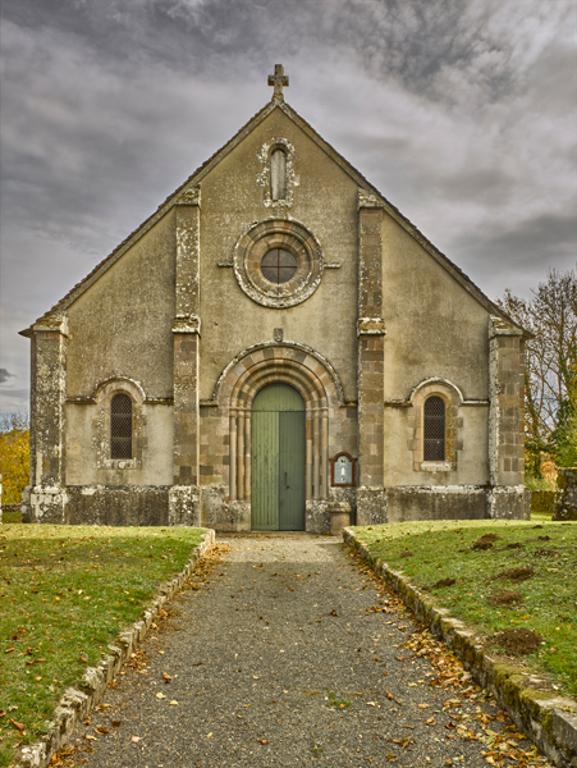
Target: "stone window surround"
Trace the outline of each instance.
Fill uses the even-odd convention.
[[[271,218],[253,224],[239,239],[235,246],[233,256],[233,268],[236,279],[243,292],[254,301],[263,306],[280,309],[297,305],[303,302],[313,294],[319,286],[325,264],[320,244],[311,232],[299,222],[292,220]],[[292,278],[285,283],[274,284],[267,280],[262,273],[261,265],[262,259],[267,252],[275,248],[281,248],[290,251],[297,259],[297,269]]]
[[[409,399],[412,407],[412,417],[413,437],[411,444],[413,455],[413,470],[433,473],[454,471],[457,467],[458,451],[462,449],[462,442],[460,435],[462,428],[462,419],[459,415],[459,408],[463,402],[463,397],[459,388],[448,380],[433,378],[419,383],[413,390]],[[426,400],[432,396],[439,396],[445,404],[445,459],[441,461],[424,461],[424,408]]]
[[[294,201],[294,190],[299,184],[299,179],[294,172],[295,158],[295,149],[293,144],[287,139],[283,137],[275,137],[262,145],[257,155],[261,168],[256,177],[257,185],[263,187],[263,203],[266,208],[285,210],[291,207]],[[282,150],[286,157],[286,195],[281,199],[273,200],[271,186],[271,159],[273,152],[278,149]]]
[[[146,421],[144,410],[145,393],[140,383],[127,377],[118,377],[111,378],[99,383],[94,393],[94,400],[96,404],[96,414],[93,421],[93,437],[96,448],[96,461],[98,469],[113,469],[128,470],[141,468],[146,434]],[[115,395],[120,393],[128,395],[132,402],[132,459],[111,459],[111,407],[112,399]]]

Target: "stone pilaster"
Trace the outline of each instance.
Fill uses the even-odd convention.
[[[502,318],[491,316],[489,324],[489,385],[490,401],[489,424],[489,469],[490,489],[488,499],[488,513],[490,517],[526,517],[528,513],[528,495],[524,486],[524,446],[523,415],[524,411],[523,332]]]
[[[28,501],[30,519],[34,522],[56,523],[65,521],[65,509],[67,497],[65,487],[64,416],[64,405],[66,394],[66,351],[68,336],[66,318],[56,316],[46,318],[35,325],[30,332],[32,345],[31,383],[31,471]]]
[[[176,317],[173,326],[173,348],[174,352],[173,385],[174,406],[173,483],[169,496],[169,523],[174,524],[199,524],[199,377],[200,330],[199,305],[199,248],[200,192],[197,188],[183,193],[176,206],[176,273],[175,296]]]
[[[383,203],[377,198],[359,189],[359,260],[358,307],[359,315],[357,325],[358,347],[358,420],[359,448],[359,486],[357,492],[357,523],[362,524],[386,521],[386,504],[384,490],[384,346],[385,328],[382,316],[382,228],[384,213]]]

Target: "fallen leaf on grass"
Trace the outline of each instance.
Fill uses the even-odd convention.
[[[264,738],[257,738],[257,742],[261,744],[262,745],[269,745],[270,743],[270,741],[268,739]]]
[[[406,749],[412,744],[414,743],[414,739],[411,737],[407,737],[403,738],[393,738],[389,739],[390,742],[400,746]]]
[[[131,742],[134,743],[138,743],[141,741],[141,737],[134,735],[132,736],[131,737]]]
[[[161,692],[157,692],[155,695],[157,699],[161,700],[166,698],[166,696],[165,694]]]
[[[25,728],[24,724],[10,717],[9,721],[12,726],[17,730],[20,732],[24,732]]]

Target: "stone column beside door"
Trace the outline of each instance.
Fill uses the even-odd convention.
[[[357,523],[361,525],[386,521],[386,499],[384,489],[384,351],[385,326],[382,316],[382,230],[384,207],[381,201],[363,190],[359,190],[358,206],[359,210],[359,315],[357,325],[358,347],[358,424],[359,446],[359,473],[357,493]]]
[[[200,525],[199,456],[199,350],[200,338],[199,295],[199,252],[200,190],[196,188],[184,192],[176,205],[176,254],[175,319],[172,327],[174,356],[173,375],[173,412],[174,430],[173,453],[173,485],[169,492],[169,523],[173,525]]]

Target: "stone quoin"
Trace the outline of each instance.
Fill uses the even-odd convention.
[[[219,530],[295,530],[329,532],[336,515],[361,524],[417,519],[526,517],[527,496],[523,483],[523,332],[284,100],[289,78],[278,64],[268,81],[273,98],[80,283],[23,333],[32,343],[31,478],[25,502],[29,519],[37,522],[206,525]]]

